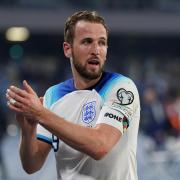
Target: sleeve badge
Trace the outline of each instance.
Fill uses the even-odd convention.
[[[134,100],[134,96],[132,92],[130,91],[126,91],[126,90],[122,88],[118,90],[117,93],[117,97],[120,102],[121,105],[127,105],[131,104]]]

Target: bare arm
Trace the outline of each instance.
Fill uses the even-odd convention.
[[[35,122],[30,119],[27,120],[25,117],[20,114],[16,114],[16,118],[20,126],[21,131],[20,148],[19,153],[20,151],[20,156],[22,165],[25,171],[30,174],[31,173],[38,171],[42,166],[51,148],[52,147],[48,144],[44,142],[37,140],[36,135],[36,128],[37,124],[36,120]]]
[[[51,148],[52,147],[48,144],[44,142],[37,140],[36,135],[36,128],[32,129],[29,128],[28,130],[26,127],[26,131],[22,130],[21,131],[20,150],[20,155],[21,161],[23,168],[26,172],[30,174],[35,172],[39,170],[43,165],[48,154]]]
[[[112,148],[117,142],[122,134],[117,129],[111,126],[104,124],[97,125],[95,128],[91,128],[85,127],[71,123],[58,116],[51,112],[45,109],[43,109],[38,118],[40,122],[40,124],[50,131],[66,143],[75,149],[85,153],[89,155],[95,159],[98,160],[105,156]]]
[[[51,112],[43,107],[32,88],[24,81],[24,86],[26,91],[15,87],[11,87],[9,92],[9,96],[17,101],[15,104],[9,104],[10,109],[23,114],[30,119],[33,119],[38,122],[47,129],[54,134],[59,138],[72,147],[89,155],[96,160],[100,159],[111,150],[113,146],[117,143],[121,135],[121,133],[115,128],[105,124],[101,124],[93,128],[89,128],[78,125],[71,123],[60,117]]]

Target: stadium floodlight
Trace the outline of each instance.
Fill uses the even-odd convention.
[[[8,41],[12,41],[19,42],[26,41],[29,37],[30,33],[28,29],[25,27],[11,27],[7,29],[6,32],[6,38]]]

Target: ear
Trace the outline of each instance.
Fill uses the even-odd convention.
[[[66,42],[64,42],[63,45],[64,53],[67,58],[70,58],[72,55],[71,44],[70,44]]]

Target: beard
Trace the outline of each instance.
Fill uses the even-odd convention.
[[[74,55],[73,53],[72,55],[72,61],[73,65],[76,70],[80,75],[82,77],[88,80],[92,80],[96,79],[100,77],[104,69],[104,64],[101,65],[99,62],[99,67],[97,71],[91,71],[87,69],[87,64],[83,65],[80,63],[79,63],[77,59]]]

